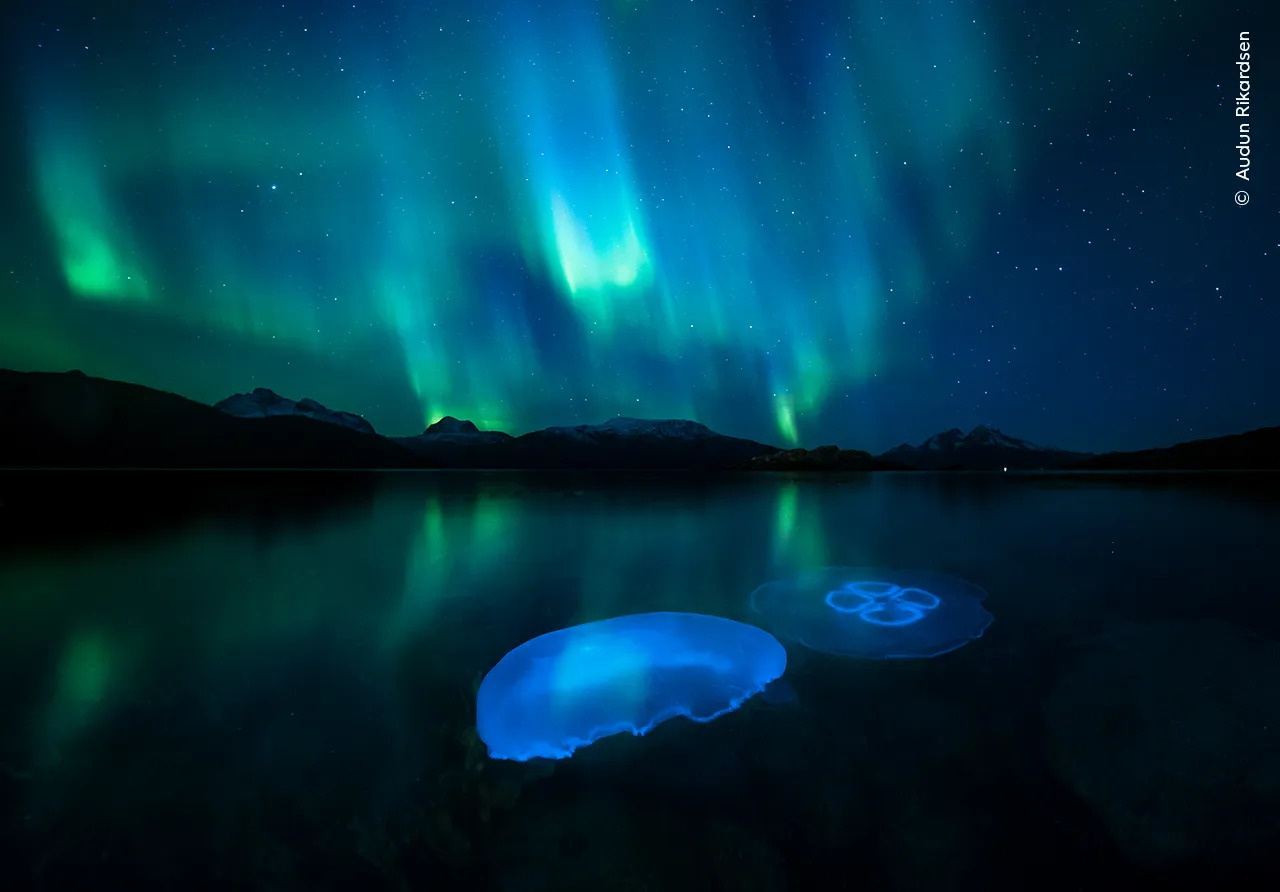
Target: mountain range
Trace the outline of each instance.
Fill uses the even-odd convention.
[[[76,468],[396,468],[421,466],[416,458],[401,446],[381,437],[295,413],[243,419],[187,398],[143,386],[87,376],[77,371],[62,373],[0,371],[0,416],[7,426],[0,440],[0,466]]]
[[[447,416],[415,436],[390,438],[378,434],[367,420],[352,413],[332,410],[311,399],[289,400],[264,387],[234,395],[211,406],[147,387],[82,374],[0,371],[0,414],[8,429],[0,441],[0,466],[66,468],[463,468],[850,471],[883,470],[1077,470],[1280,469],[1280,427],[1146,451],[1095,455],[1039,446],[987,426],[943,431],[917,446],[903,444],[880,455],[833,446],[784,450],[759,442],[722,435],[695,421],[615,418],[601,424],[551,427],[519,436],[478,429],[474,423]]]
[[[236,394],[214,404],[214,408],[236,417],[253,418],[296,415],[340,425],[361,433],[375,434],[373,426],[361,416],[352,413],[331,410],[314,400],[305,398],[296,402],[278,395],[266,388],[259,387],[248,393]]]
[[[925,470],[954,469],[995,471],[1006,470],[1054,469],[1068,467],[1088,458],[1090,454],[1045,447],[1007,435],[994,428],[980,424],[967,434],[956,428],[934,435],[918,446],[902,444],[880,455],[880,460]]]
[[[649,420],[621,417],[596,425],[552,427],[515,437],[501,432],[479,431],[472,422],[445,417],[416,437],[395,438],[395,442],[436,467],[460,468],[615,469],[723,469],[759,455],[778,451],[773,446],[718,434],[700,423],[682,420]]]

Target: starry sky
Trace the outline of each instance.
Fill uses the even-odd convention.
[[[1280,423],[1280,321],[1276,293],[1280,152],[1274,133],[1280,42],[1257,38],[1250,181],[1237,179],[1238,32],[1276,35],[1280,17],[1261,3],[1085,0],[1068,5],[985,0],[439,0],[196,0],[119,3],[27,3],[0,27],[0,204],[8,236],[0,244],[0,367],[84,371],[213,401],[258,386],[365,415],[383,434],[410,435],[447,413],[511,432],[625,416],[695,418],[722,432],[782,445],[835,443],[875,451],[983,422],[1037,442],[1084,450],[1140,448]]]

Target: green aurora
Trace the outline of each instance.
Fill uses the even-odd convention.
[[[31,187],[7,202],[23,233],[6,251],[0,366],[84,371],[156,386],[209,402],[258,385],[366,415],[381,432],[402,436],[448,413],[512,431],[623,415],[695,418],[730,433],[789,443],[840,440],[888,446],[925,422],[896,416],[903,401],[966,416],[1052,402],[1025,382],[1010,345],[1051,324],[1021,313],[1018,282],[986,283],[984,300],[1003,306],[967,323],[980,332],[1007,324],[1002,380],[987,384],[980,356],[959,375],[938,357],[955,357],[953,310],[982,279],[994,227],[1030,187],[1033,101],[1075,116],[1108,88],[1110,71],[1092,76],[1066,48],[1047,44],[1032,60],[1047,74],[1027,86],[1018,24],[999,4],[858,2],[816,4],[577,1],[539,6],[509,1],[427,9],[415,4],[240,4],[90,13],[66,3],[31,12],[13,33],[14,154]],[[1150,37],[1148,57],[1184,32],[1177,22]],[[1076,83],[1052,76],[1070,62]],[[1078,51],[1104,59],[1107,43]]]

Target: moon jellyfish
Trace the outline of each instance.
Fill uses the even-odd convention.
[[[869,659],[928,658],[945,654],[982,635],[994,618],[981,606],[986,591],[963,580],[934,572],[832,567],[810,571],[797,578],[766,583],[751,593],[751,607],[762,619],[762,624],[780,636],[821,652]]]
[[[718,617],[690,613],[660,612],[624,616],[558,630],[529,640],[506,654],[481,682],[477,700],[476,730],[493,758],[526,761],[533,758],[561,759],[601,738],[624,732],[642,736],[664,721],[681,715],[705,723],[733,710],[783,674],[786,666],[786,651],[772,635],[756,627]]]

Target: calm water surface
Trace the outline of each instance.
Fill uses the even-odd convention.
[[[0,888],[613,889],[1095,889],[1158,883],[1163,888],[1277,888],[1280,839],[1280,486],[1270,477],[1110,478],[920,475],[694,480],[688,478],[478,474],[335,476],[0,476],[0,834]],[[557,764],[489,761],[474,731],[474,693],[485,671],[521,641],[565,626],[632,612],[681,609],[753,622],[746,597],[760,583],[826,564],[941,570],[984,586],[995,622],[981,639],[935,660],[859,661],[789,648],[792,700],[759,697],[707,726],[676,718],[645,737],[610,737]]]

